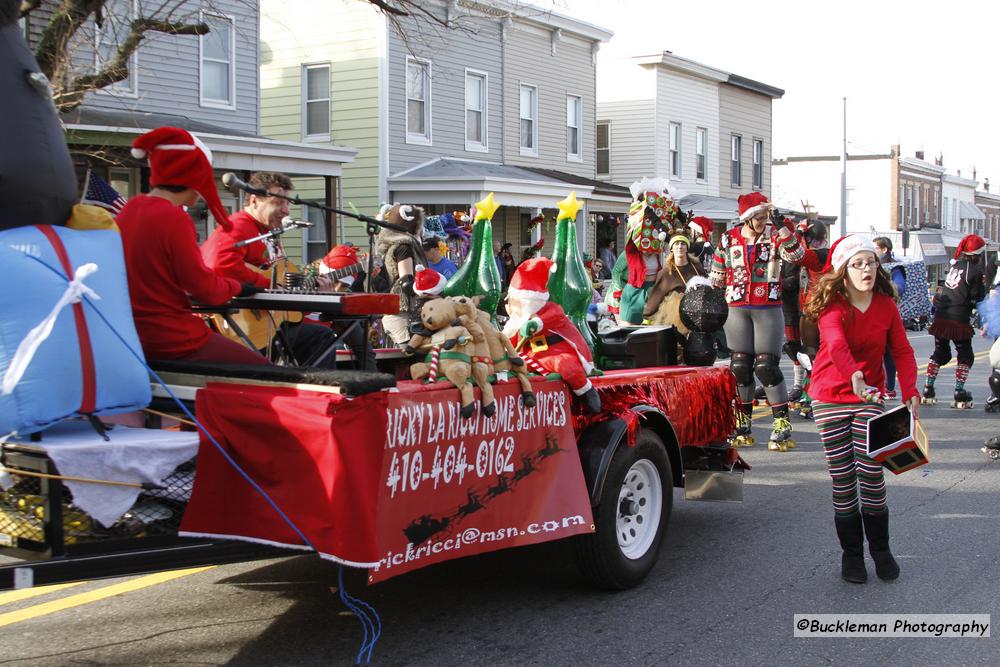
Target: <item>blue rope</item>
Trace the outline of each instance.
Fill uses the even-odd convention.
[[[185,414],[208,439],[223,457],[277,513],[281,518],[309,548],[318,553],[318,549],[289,517],[282,510],[266,491],[257,483],[250,476],[207,430],[195,416],[172,391],[163,380],[146,362],[144,356],[135,351],[105,316],[85,294],[82,300],[92,309],[124,346],[159,383]],[[360,664],[362,656],[366,656],[366,662],[370,663],[373,649],[381,635],[382,623],[375,609],[366,603],[349,595],[344,588],[343,577],[343,565],[339,563],[338,588],[340,599],[347,608],[354,613],[362,625],[363,639],[354,664]],[[41,259],[26,253],[24,255],[38,262],[69,283],[64,274]]]

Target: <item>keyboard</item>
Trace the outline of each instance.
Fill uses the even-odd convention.
[[[399,314],[399,295],[378,293],[329,293],[294,291],[271,289],[245,298],[235,297],[221,308],[231,308],[265,310],[288,310],[304,312],[316,312],[329,315],[374,315]]]

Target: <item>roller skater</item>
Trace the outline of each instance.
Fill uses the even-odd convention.
[[[754,375],[761,382],[774,419],[773,434],[782,445],[780,451],[786,451],[796,445],[790,437],[790,425],[788,421],[788,394],[779,364],[783,324],[780,276],[782,259],[796,262],[802,255],[801,243],[792,233],[791,222],[772,214],[774,209],[762,193],[754,192],[739,197],[738,204],[741,224],[725,233],[713,258],[710,277],[715,287],[724,287],[730,313],[724,326],[728,345],[732,351],[730,368],[736,378],[738,395],[737,422],[748,421],[754,399]],[[749,425],[744,425],[743,430],[735,437],[746,436]]]
[[[797,226],[796,234],[801,237],[804,248],[803,255],[794,267],[798,277],[798,288],[797,301],[799,317],[796,329],[799,341],[797,345],[785,344],[795,352],[796,371],[801,369],[803,389],[799,397],[793,400],[790,395],[793,410],[803,419],[812,419],[812,400],[807,391],[812,364],[819,346],[819,333],[816,323],[809,320],[804,314],[804,308],[811,295],[811,291],[822,275],[828,254],[826,226],[817,220],[806,219]],[[789,329],[786,325],[786,337]]]
[[[901,572],[889,546],[889,521],[883,467],[867,455],[867,422],[884,411],[883,404],[872,399],[885,393],[883,358],[886,347],[891,348],[897,367],[901,396],[915,418],[920,415],[916,384],[916,363],[897,308],[894,303],[895,290],[887,274],[877,264],[873,242],[854,234],[840,239],[830,250],[829,272],[820,279],[805,309],[807,317],[817,322],[821,333],[820,347],[813,366],[811,392],[815,401],[815,418],[832,482],[836,532],[842,548],[840,576],[849,583],[865,583],[868,576],[864,560],[865,537],[880,580],[895,580]]]
[[[952,408],[968,409],[974,406],[971,395],[965,388],[965,383],[974,361],[971,341],[974,331],[970,323],[972,308],[985,297],[985,278],[981,256],[987,244],[982,238],[974,234],[969,234],[960,241],[944,283],[937,291],[934,297],[935,315],[928,332],[935,337],[935,348],[928,363],[926,380],[922,402],[932,404],[936,402],[934,386],[940,368],[951,360],[951,342],[955,345],[957,361],[955,391]]]

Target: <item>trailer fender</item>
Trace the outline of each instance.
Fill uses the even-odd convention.
[[[627,424],[622,418],[613,418],[592,424],[581,433],[577,441],[582,466],[592,506],[597,506],[602,496],[605,481],[611,461],[620,446],[628,446],[626,440]],[[632,407],[632,411],[638,413],[642,427],[651,428],[661,439],[666,447],[673,474],[673,486],[678,487],[683,486],[683,471],[679,446],[672,426],[666,416],[656,408],[646,405]]]

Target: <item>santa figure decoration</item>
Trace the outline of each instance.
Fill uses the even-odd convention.
[[[510,317],[504,329],[519,354],[527,359],[529,364],[560,375],[576,396],[580,397],[587,411],[596,415],[601,409],[601,399],[587,376],[595,368],[590,350],[579,332],[559,305],[550,301],[547,286],[550,275],[555,272],[555,263],[550,259],[542,257],[525,261],[517,269],[511,281],[508,294],[508,310]]]

